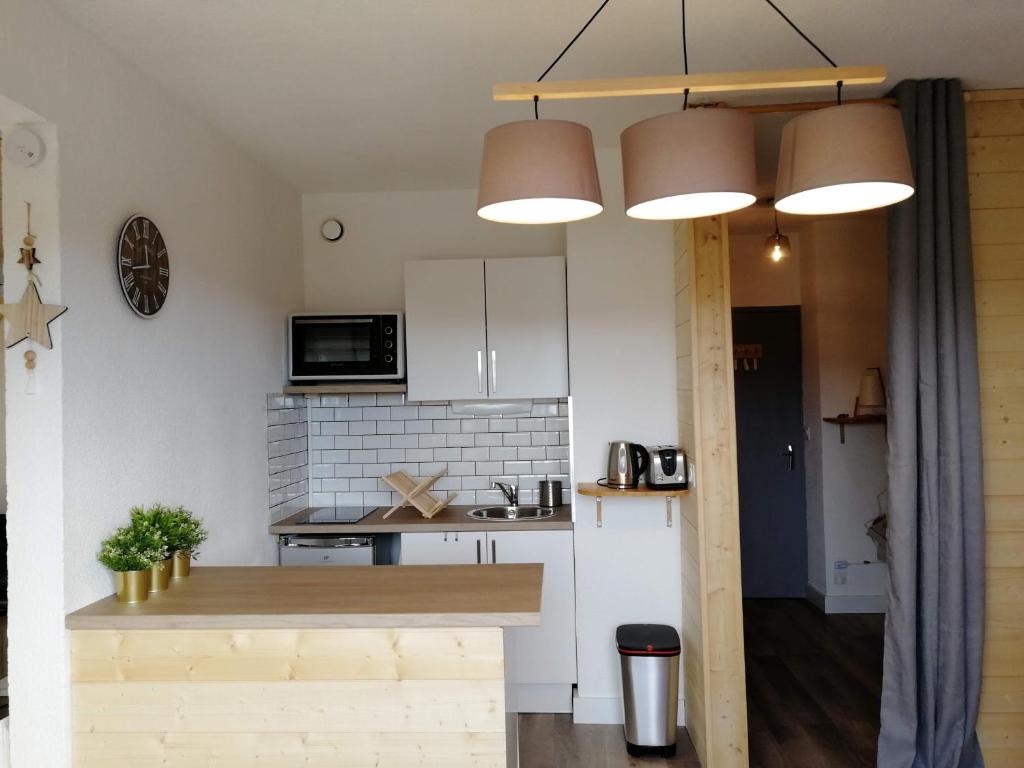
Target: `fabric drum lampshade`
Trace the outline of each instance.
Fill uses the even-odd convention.
[[[601,213],[603,207],[591,131],[579,123],[556,120],[528,120],[496,126],[485,135],[477,214],[484,219],[506,223],[545,224],[575,221]]]
[[[893,107],[876,104],[848,104],[809,112],[790,121],[783,130],[775,195],[777,209],[788,214],[824,215],[868,210],[900,202],[914,194],[912,171],[900,112]]]
[[[621,144],[626,214],[633,218],[653,220],[686,219],[725,213],[747,207],[756,201],[756,185],[754,123],[750,115],[736,110],[720,108],[689,109],[644,120],[629,127],[621,134]]]

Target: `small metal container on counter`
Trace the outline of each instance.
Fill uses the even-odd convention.
[[[561,481],[553,480],[542,480],[539,484],[538,506],[546,508],[552,508],[562,506],[562,485]]]

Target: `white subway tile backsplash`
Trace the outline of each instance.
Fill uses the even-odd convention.
[[[501,503],[503,496],[489,487],[494,479],[518,484],[523,503],[534,502],[539,481],[547,477],[562,478],[568,488],[568,406],[559,400],[534,400],[526,417],[469,417],[452,412],[450,402],[407,402],[403,394],[384,393],[296,398],[268,396],[269,487],[273,520],[284,516],[283,509],[299,510],[302,506],[359,505],[390,506],[400,496],[378,478],[400,469],[420,478],[447,469],[447,474],[434,486],[441,492],[457,492],[456,503]]]
[[[514,447],[493,447],[489,449],[489,460],[494,461],[498,461],[515,460],[517,457],[517,449]]]

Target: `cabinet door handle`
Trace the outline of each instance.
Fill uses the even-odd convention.
[[[498,375],[497,373],[496,350],[492,349],[490,353],[491,357],[491,394],[498,392],[497,381]]]
[[[477,364],[478,386],[478,393],[483,393],[484,382],[483,377],[483,349],[477,349]]]
[[[492,548],[491,558],[492,564],[497,564],[496,545],[496,540],[491,540],[491,550]]]
[[[477,563],[480,564],[482,563],[481,540],[477,538],[476,545],[476,553]]]

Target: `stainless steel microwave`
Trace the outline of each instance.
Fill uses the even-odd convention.
[[[297,381],[380,380],[400,380],[405,378],[404,322],[402,312],[377,314],[336,314],[314,313],[293,314],[289,318],[289,379]]]

